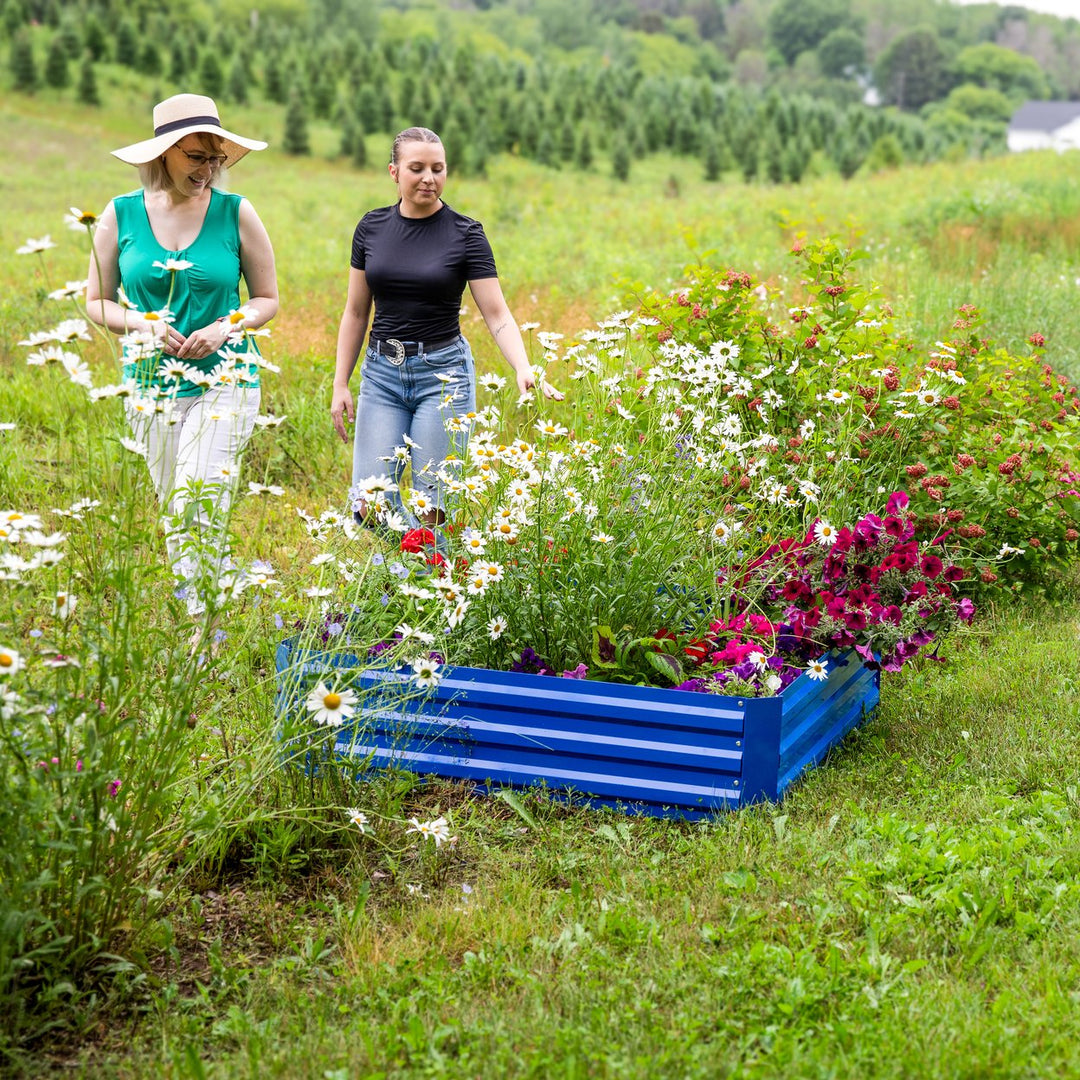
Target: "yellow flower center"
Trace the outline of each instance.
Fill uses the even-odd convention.
[[[340,707],[342,700],[340,695],[331,691],[330,693],[326,694],[323,700],[324,707],[328,709],[334,710]]]
[[[14,666],[14,659],[10,654],[6,653],[0,652],[0,668],[8,668]]]

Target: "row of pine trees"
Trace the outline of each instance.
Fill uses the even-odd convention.
[[[902,112],[742,88],[698,72],[649,75],[633,64],[572,63],[540,55],[529,62],[428,39],[371,41],[347,26],[298,25],[262,18],[243,35],[223,25],[206,34],[175,21],[166,9],[121,9],[107,32],[104,15],[93,3],[44,9],[45,25],[28,26],[30,10],[24,0],[8,0],[0,19],[8,36],[12,87],[22,93],[73,87],[79,102],[101,104],[97,66],[109,62],[191,91],[242,104],[265,98],[284,106],[283,148],[291,154],[310,154],[309,122],[334,124],[340,135],[337,152],[360,167],[367,166],[368,140],[418,123],[440,132],[455,170],[482,176],[493,154],[514,153],[549,167],[588,170],[604,166],[625,180],[635,160],[658,151],[698,160],[706,178],[715,181],[728,173],[772,183],[799,182],[809,170],[834,170],[848,177],[864,166],[875,168],[957,154],[983,154],[1001,148],[1002,134],[991,127],[951,132]]]

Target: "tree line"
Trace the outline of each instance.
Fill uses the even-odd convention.
[[[268,6],[248,9],[237,0],[207,0],[202,7],[162,8],[142,0],[5,0],[0,12],[12,89],[29,94],[43,87],[72,92],[89,106],[101,103],[99,65],[111,64],[227,101],[271,100],[284,106],[283,148],[296,155],[311,152],[307,126],[314,119],[338,128],[338,154],[367,165],[367,137],[420,123],[440,131],[456,170],[483,175],[493,154],[513,153],[552,168],[607,169],[625,179],[636,159],[656,152],[697,159],[708,180],[731,174],[772,183],[797,182],[809,174],[833,170],[844,176],[901,163],[992,153],[1003,149],[1006,118],[1021,100],[1050,93],[1049,78],[1032,58],[985,39],[963,44],[928,27],[910,26],[879,49],[871,65],[865,39],[871,21],[852,7],[859,0],[735,0],[584,0],[544,0],[537,6],[513,0],[475,0],[472,10],[368,0],[275,0]],[[759,80],[738,73],[762,46],[775,77]],[[571,50],[563,39],[588,30],[592,35]],[[890,104],[874,107],[863,102],[869,92]],[[745,43],[737,51],[725,32]]]

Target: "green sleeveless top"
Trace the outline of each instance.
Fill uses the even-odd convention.
[[[118,225],[119,272],[123,291],[140,313],[168,309],[174,317],[171,324],[184,335],[206,326],[240,306],[240,250],[239,219],[241,196],[211,189],[209,206],[198,237],[184,250],[168,250],[159,243],[152,230],[145,206],[144,193],[141,189],[113,199]],[[143,390],[154,386],[176,397],[196,396],[208,388],[192,381],[166,375],[162,368],[176,357],[159,355],[148,358],[128,359],[124,366],[124,378],[133,378]],[[223,363],[230,367],[229,358],[220,351],[201,360],[186,360],[187,366],[207,374]],[[258,367],[253,364],[237,364],[240,385],[258,387]],[[239,344],[222,347],[234,353],[259,353],[254,339],[246,336]],[[192,263],[187,269],[171,271],[162,266],[170,259]]]

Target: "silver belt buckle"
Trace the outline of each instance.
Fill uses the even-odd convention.
[[[405,348],[402,342],[396,339],[386,339],[384,344],[392,346],[394,350],[394,355],[387,355],[388,361],[395,366],[400,366],[404,363],[405,357]]]

